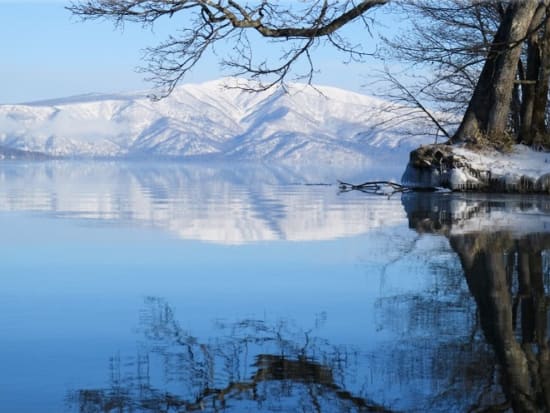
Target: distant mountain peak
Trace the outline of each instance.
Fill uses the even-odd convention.
[[[88,94],[16,105],[0,105],[0,146],[9,149],[45,154],[49,156],[126,158],[131,157],[173,157],[184,158],[305,162],[365,162],[388,155],[403,154],[431,138],[408,135],[399,122],[393,122],[387,110],[388,102],[368,96],[331,87],[289,83],[284,89],[278,85],[263,92],[248,92],[234,87],[250,88],[256,85],[244,79],[223,78],[198,84],[184,84],[177,87],[170,96],[159,101],[150,100],[146,91],[129,92],[113,94]],[[421,131],[425,125],[412,125]]]

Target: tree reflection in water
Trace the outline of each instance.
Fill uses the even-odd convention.
[[[475,408],[480,411],[502,411],[511,409],[516,412],[550,412],[550,354],[548,346],[548,292],[550,273],[550,203],[547,198],[505,198],[498,200],[491,198],[483,199],[465,196],[458,199],[454,196],[437,194],[429,195],[409,194],[402,198],[408,214],[410,226],[419,232],[443,234],[449,239],[452,249],[458,254],[468,289],[476,304],[480,327],[486,341],[493,351],[498,371],[497,379],[502,389],[504,402],[500,404],[483,403],[484,398],[480,396],[480,404]],[[489,383],[487,396],[495,391]],[[492,371],[490,365],[486,365],[488,373]]]
[[[149,298],[141,319],[141,326],[146,339],[140,355],[130,363],[115,358],[112,363],[110,385],[103,389],[74,391],[68,397],[81,412],[188,412],[192,411],[317,412],[389,411],[391,407],[407,411],[505,412],[550,412],[550,361],[548,321],[550,274],[550,203],[547,198],[482,198],[463,195],[410,193],[402,197],[411,228],[421,234],[432,234],[446,245],[425,255],[433,276],[426,290],[379,298],[380,328],[399,331],[397,335],[369,354],[350,347],[335,346],[315,336],[315,330],[303,331],[287,322],[271,325],[263,321],[246,320],[233,324],[221,324],[214,340],[202,341],[180,328],[169,305],[160,299]]]
[[[218,324],[221,334],[212,342],[202,342],[182,329],[175,318],[171,307],[161,299],[149,298],[140,323],[146,338],[142,351],[136,359],[126,363],[115,357],[111,363],[111,377],[109,387],[105,389],[76,391],[69,394],[68,402],[82,413],[103,412],[191,412],[196,411],[277,412],[286,411],[317,412],[390,411],[359,394],[354,394],[345,387],[347,369],[357,370],[357,353],[347,348],[335,347],[325,341],[314,337],[311,331],[301,332],[282,322],[272,327],[263,321],[246,320],[230,325]],[[152,383],[163,381],[161,389]],[[161,371],[154,371],[157,366],[163,366]],[[248,355],[254,355],[252,363]]]

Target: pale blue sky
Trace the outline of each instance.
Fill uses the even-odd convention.
[[[127,24],[123,31],[114,28],[113,23],[97,21],[81,22],[63,8],[70,2],[49,0],[28,1],[0,1],[0,36],[2,48],[2,64],[0,68],[0,103],[15,103],[94,92],[114,92],[151,88],[151,84],[144,82],[144,73],[136,73],[136,67],[140,66],[141,52],[145,47],[155,45],[165,38],[169,28],[156,25],[154,32],[139,25]],[[321,72],[315,76],[315,83],[336,86],[358,91],[368,92],[361,88],[369,71],[369,65],[361,64],[343,65],[344,56],[324,48],[316,51],[315,61]],[[195,82],[217,78],[229,74],[222,72],[213,56],[208,56],[185,78],[184,82]],[[366,43],[374,48],[375,39],[369,37],[362,27],[359,37],[368,39]]]

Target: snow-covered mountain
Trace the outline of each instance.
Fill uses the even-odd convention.
[[[408,131],[394,119],[388,103],[379,99],[330,87],[310,87],[292,83],[285,91],[280,87],[257,93],[226,87],[241,81],[236,79],[222,79],[201,84],[178,86],[168,98],[154,102],[143,92],[109,95],[94,94],[16,105],[0,105],[0,146],[8,150],[27,151],[55,156],[80,157],[187,157],[206,159],[226,159],[346,162],[363,162],[384,156],[391,150],[392,155],[405,154],[421,143],[434,140],[426,135],[413,135],[409,133],[411,126],[418,132],[431,131],[431,126],[419,123],[407,125]]]

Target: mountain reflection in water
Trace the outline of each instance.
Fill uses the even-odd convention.
[[[301,241],[327,240],[361,234],[371,229],[404,221],[404,214],[398,202],[371,204],[368,209],[361,200],[340,199],[336,189],[315,184],[336,184],[336,178],[344,176],[335,171],[320,172],[316,169],[299,171],[283,166],[214,164],[105,162],[60,162],[0,164],[0,212],[33,211],[63,219],[86,220],[124,226],[148,227],[161,230],[181,239],[198,240],[220,244],[239,245],[253,242],[282,240]]]

